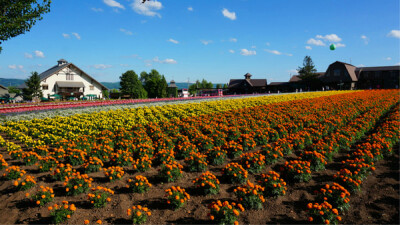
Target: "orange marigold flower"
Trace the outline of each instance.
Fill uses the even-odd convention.
[[[102,224],[102,221],[101,220],[97,220],[96,223],[98,224]]]
[[[84,220],[84,224],[89,224],[91,222],[88,220]]]

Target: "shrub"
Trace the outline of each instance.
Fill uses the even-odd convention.
[[[151,216],[151,212],[145,207],[140,206],[142,205],[135,205],[137,206],[133,206],[127,210],[127,215],[130,216],[131,219],[133,224],[142,224],[147,222],[148,216]]]
[[[219,181],[216,177],[215,175],[208,171],[205,171],[207,172],[200,174],[202,175],[194,180],[193,181],[194,184],[203,194],[208,195],[212,195],[217,194],[219,193],[220,185],[219,187],[220,182]]]
[[[208,163],[207,165],[206,155],[202,154],[198,152],[194,152],[190,153],[189,157],[185,158],[186,167],[187,167],[189,171],[194,172],[198,172],[205,171],[207,168]]]
[[[336,183],[333,183],[333,185],[330,185],[326,184],[323,189],[322,187],[319,192],[317,190],[317,199],[321,202],[326,201],[330,203],[333,207],[338,209],[341,211],[347,210],[350,206],[349,201],[350,193],[342,186]]]
[[[282,158],[283,158],[283,154],[281,150],[282,149],[277,146],[273,146],[270,144],[266,144],[268,145],[263,146],[261,151],[263,155],[264,153],[265,159],[265,163],[269,165],[275,163]]]
[[[35,202],[38,205],[43,206],[49,202],[53,201],[54,198],[53,189],[49,187],[46,187],[40,186],[40,191],[39,191],[34,195],[32,196],[31,200]]]
[[[48,207],[48,210],[51,211],[52,221],[55,224],[59,224],[65,221],[71,217],[76,210],[76,208],[74,204],[69,204],[68,201],[63,201],[61,205],[54,204],[53,206]]]
[[[168,205],[172,206],[172,208],[177,209],[183,206],[184,206],[185,202],[189,200],[190,198],[189,194],[185,192],[185,189],[178,187],[173,186],[170,188],[165,190],[167,199],[168,199],[167,202]]]
[[[230,203],[226,200],[223,204],[219,200],[216,202],[211,203],[209,207],[210,209],[209,217],[213,222],[211,223],[220,224],[238,224],[238,216],[240,215],[240,211],[244,211],[243,205],[234,203],[234,202]]]
[[[224,177],[232,183],[243,183],[247,180],[248,174],[248,173],[242,166],[237,163],[230,163],[226,165],[222,172]]]
[[[159,171],[159,178],[165,182],[172,182],[178,180],[181,176],[182,178],[182,170],[183,166],[178,163],[179,162],[173,161],[172,162],[164,163],[161,165],[161,169]]]
[[[310,162],[306,161],[294,160],[290,160],[292,161],[286,161],[283,168],[282,166],[280,170],[283,170],[287,179],[294,182],[306,182],[310,180],[311,178]]]
[[[279,174],[273,171],[269,171],[268,173],[262,174],[258,180],[258,182],[264,189],[264,196],[273,197],[281,196],[286,194],[287,187],[286,186],[286,182],[282,179],[281,179]]]
[[[34,177],[29,175],[28,174],[22,182],[20,177],[18,180],[14,181],[14,186],[20,191],[25,191],[31,188],[36,185],[36,182]]]
[[[134,160],[132,164],[133,165],[133,169],[136,171],[142,172],[146,171],[151,168],[152,161],[149,157],[148,155],[145,155],[139,159]]]
[[[88,194],[88,199],[93,206],[93,207],[97,208],[101,208],[105,206],[107,202],[111,202],[111,198],[109,196],[114,194],[114,191],[111,190],[100,186],[95,187],[97,188],[93,188],[91,189],[91,193]]]
[[[254,153],[244,153],[240,156],[241,158],[241,163],[245,169],[246,168],[250,173],[257,173],[261,171],[265,166],[265,156],[261,154],[259,153],[261,152],[256,152]]]
[[[324,202],[320,204],[318,203],[310,203],[307,205],[309,218],[308,216],[308,221],[313,223],[316,224],[337,224],[341,221],[341,217],[339,216],[338,215],[338,210],[332,207],[332,205],[327,202]]]
[[[124,174],[123,167],[113,166],[108,168],[103,168],[104,175],[109,178],[110,181],[112,182],[116,180],[120,180],[123,176]]]
[[[56,168],[52,174],[52,175],[55,180],[62,181],[66,180],[69,177],[76,171],[74,170],[73,170],[71,165],[69,164],[64,165],[66,164],[60,163],[62,164],[58,164]]]
[[[67,178],[64,183],[64,185],[66,188],[67,195],[76,195],[87,192],[91,186],[92,178],[89,178],[87,174],[82,174],[82,175],[78,172],[74,173],[73,173],[71,177]]]
[[[234,189],[234,192],[244,207],[248,209],[261,209],[263,208],[263,204],[265,200],[262,194],[264,190],[264,188],[258,185],[255,185],[248,180],[247,179],[247,184],[238,188]]]
[[[132,192],[137,193],[144,193],[148,191],[152,185],[149,183],[146,177],[140,175],[136,175],[133,179],[128,179],[128,183],[126,187],[130,189]]]
[[[212,164],[213,165],[220,165],[224,163],[226,159],[227,155],[227,154],[226,150],[224,150],[219,147],[215,147],[207,151],[206,156],[207,154],[207,159],[208,163]]]
[[[44,157],[39,160],[39,170],[42,172],[46,172],[51,171],[57,166],[58,162],[55,158],[51,156],[46,156],[48,157]]]
[[[6,169],[4,174],[3,172],[3,177],[7,180],[14,180],[20,178],[27,172],[19,168],[21,167],[15,166],[11,166],[7,168]]]
[[[89,158],[83,165],[83,169],[84,167],[85,173],[99,172],[102,167],[103,167],[103,163],[99,158],[95,157],[89,157]]]
[[[22,155],[23,160],[25,164],[25,165],[29,166],[30,165],[34,165],[39,159],[40,161],[40,157],[36,152],[30,151],[26,152],[23,152]]]

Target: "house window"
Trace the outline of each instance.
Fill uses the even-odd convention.
[[[92,85],[90,85],[90,90],[94,90],[94,86]]]
[[[48,90],[48,86],[49,85],[46,84],[42,85],[42,90]]]
[[[75,80],[73,78],[73,74],[71,74],[67,73],[66,76],[66,80]]]
[[[339,69],[335,69],[334,72],[334,76],[340,76],[340,74],[341,70]]]

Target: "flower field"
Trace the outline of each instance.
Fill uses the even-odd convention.
[[[369,219],[354,213],[371,186],[390,159],[398,157],[399,129],[399,99],[397,90],[372,91],[322,92],[234,99],[103,111],[92,113],[79,113],[66,117],[56,116],[51,118],[11,121],[0,124],[0,194],[0,224],[30,223],[41,224],[53,223],[90,224],[174,223],[187,224],[211,223],[216,224],[311,223],[397,223],[399,207],[395,205],[385,218]],[[398,200],[398,178],[393,187]],[[398,162],[394,169],[394,177],[399,176]]]

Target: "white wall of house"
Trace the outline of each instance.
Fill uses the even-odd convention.
[[[79,91],[84,93],[84,95],[93,94],[102,98],[102,88],[100,84],[94,80],[90,78],[85,74],[75,67],[71,65],[65,68],[41,81],[40,85],[41,85],[43,96],[47,98],[49,94],[50,95],[56,94],[60,90],[55,90],[55,86],[57,81],[78,82],[83,82],[85,87],[80,89]],[[67,73],[73,76],[73,80],[67,80]],[[47,85],[48,89],[42,88]]]

